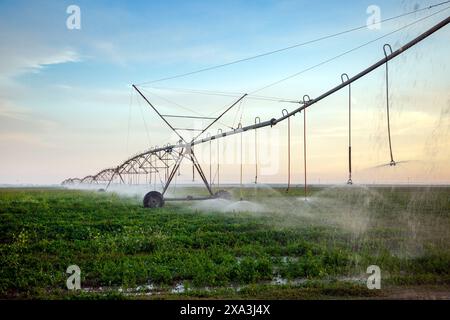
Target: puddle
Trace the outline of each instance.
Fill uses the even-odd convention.
[[[233,284],[227,286],[219,287],[212,287],[208,286],[191,288],[190,287],[186,288],[183,281],[180,281],[172,287],[167,287],[163,286],[159,287],[153,284],[145,285],[140,285],[136,287],[125,288],[119,287],[102,287],[94,288],[92,287],[82,288],[83,291],[87,293],[99,293],[118,292],[126,296],[136,297],[143,296],[160,295],[165,293],[178,294],[183,294],[193,290],[212,292],[219,289],[230,289],[239,292],[247,286],[243,285]],[[366,282],[366,278],[356,276],[350,277],[352,276],[334,278],[330,278],[318,280],[316,279],[312,280],[305,278],[300,278],[290,279],[284,278],[278,274],[272,280],[259,282],[256,284],[265,285],[282,286],[286,285],[295,286],[302,286],[310,281],[326,283],[334,281],[351,282],[364,285]]]
[[[171,291],[171,293],[180,294],[185,292],[186,291],[183,283],[181,282],[177,284]]]

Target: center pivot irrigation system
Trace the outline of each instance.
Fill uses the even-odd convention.
[[[306,109],[342,89],[348,87],[349,102],[348,111],[349,120],[348,173],[348,184],[352,184],[351,123],[351,84],[385,64],[386,70],[386,98],[388,139],[390,155],[389,166],[395,166],[398,162],[394,161],[392,149],[389,112],[389,77],[388,62],[406,51],[445,26],[450,22],[449,16],[431,28],[393,52],[389,43],[383,46],[384,58],[352,77],[342,73],[340,84],[313,99],[306,94],[301,101],[295,101],[301,106],[290,112],[284,109],[280,118],[273,118],[264,122],[257,117],[254,124],[246,126],[239,124],[237,128],[224,132],[220,128],[216,135],[201,136],[234,107],[246,98],[247,94],[241,96],[216,118],[195,116],[171,115],[161,114],[143,93],[137,85],[132,85],[133,88],[161,119],[180,139],[177,144],[169,144],[159,147],[155,147],[145,152],[135,155],[116,167],[103,170],[95,175],[87,176],[81,179],[77,178],[68,179],[62,182],[63,185],[74,184],[106,184],[106,190],[114,180],[120,183],[141,183],[140,178],[145,175],[145,184],[156,187],[157,179],[161,184],[163,192],[151,191],[146,194],[143,200],[144,207],[162,207],[166,201],[204,200],[214,198],[229,198],[230,194],[226,190],[219,190],[219,182],[216,186],[218,191],[214,192],[212,187],[211,174],[208,180],[194,152],[194,146],[221,139],[228,136],[255,130],[255,147],[256,161],[255,184],[258,178],[257,141],[256,130],[265,127],[272,127],[283,121],[288,119],[288,169],[289,175],[287,192],[290,186],[290,117],[303,112],[304,119],[304,178],[305,198],[307,185],[306,148]],[[210,196],[204,197],[163,198],[179,169],[184,158],[190,161],[202,180]],[[186,128],[176,128],[167,120],[174,117],[211,120],[209,124],[202,129]],[[184,131],[198,131],[197,135],[188,142],[180,133]],[[241,166],[241,186],[242,184],[242,164]]]

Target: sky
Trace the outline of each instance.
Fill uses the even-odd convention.
[[[380,9],[381,19],[386,19],[440,2],[424,0],[364,1],[255,1],[75,1],[22,1],[0,0],[0,184],[57,184],[68,177],[82,177],[119,164],[132,155],[156,145],[177,142],[176,137],[133,90],[130,84],[140,84],[221,64],[285,47],[356,27],[365,26],[372,13],[368,8],[375,5]],[[393,168],[376,166],[390,161],[387,139],[384,68],[380,68],[352,86],[352,120],[353,180],[358,183],[450,183],[450,73],[448,67],[450,52],[450,29],[448,25],[389,64],[393,152],[397,161],[408,161]],[[365,28],[333,38],[225,67],[184,77],[142,85],[143,92],[163,113],[216,116],[242,93],[249,93],[373,40],[369,44],[281,83],[259,91],[255,94],[299,101],[306,94],[313,98],[340,83],[340,75],[345,72],[352,76],[383,57],[383,43],[389,43],[394,50],[448,16],[450,8],[381,39],[376,39],[446,7],[445,5],[382,23],[379,28]],[[307,118],[308,178],[311,183],[345,183],[348,173],[348,91],[343,90],[308,109]],[[258,131],[262,183],[284,183],[287,179],[287,122]],[[211,133],[229,126],[252,124],[257,115],[263,120],[281,116],[283,109],[292,110],[298,105],[273,101],[246,99],[211,129]],[[297,115],[291,119],[291,169],[293,183],[301,183],[303,175],[303,115]],[[240,136],[223,139],[221,154],[224,161],[221,174],[225,182],[238,182],[240,163]],[[244,182],[251,182],[254,176],[254,134],[247,133],[243,136]],[[80,7],[80,29],[68,29],[67,20],[72,15],[66,11],[71,4]],[[209,144],[197,150],[203,166],[209,167]],[[174,121],[175,126],[202,128],[206,122]],[[192,89],[231,93],[224,96],[192,93]],[[187,163],[182,169],[181,181],[191,181]],[[216,159],[217,151],[212,145],[212,158]]]

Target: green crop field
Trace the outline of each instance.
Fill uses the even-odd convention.
[[[54,188],[0,189],[0,298],[86,299],[132,299],[270,298],[277,299],[356,298],[449,297],[450,275],[450,187],[313,187],[306,202],[302,197],[302,190],[294,188],[288,194],[282,189],[265,187],[243,189],[243,201],[212,200],[197,202],[168,202],[165,207],[157,209],[143,209],[140,197],[127,197],[111,192],[105,193]],[[69,291],[66,287],[67,267],[75,264],[81,268],[81,290]],[[369,290],[366,283],[367,277],[366,268],[375,264],[381,268],[381,290]],[[232,191],[238,200],[241,195],[238,189]]]

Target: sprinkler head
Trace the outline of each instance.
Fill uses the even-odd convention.
[[[393,160],[391,160],[390,165],[391,166],[396,166],[396,162]]]
[[[352,185],[353,183],[351,178],[349,178],[347,182],[347,185]]]

